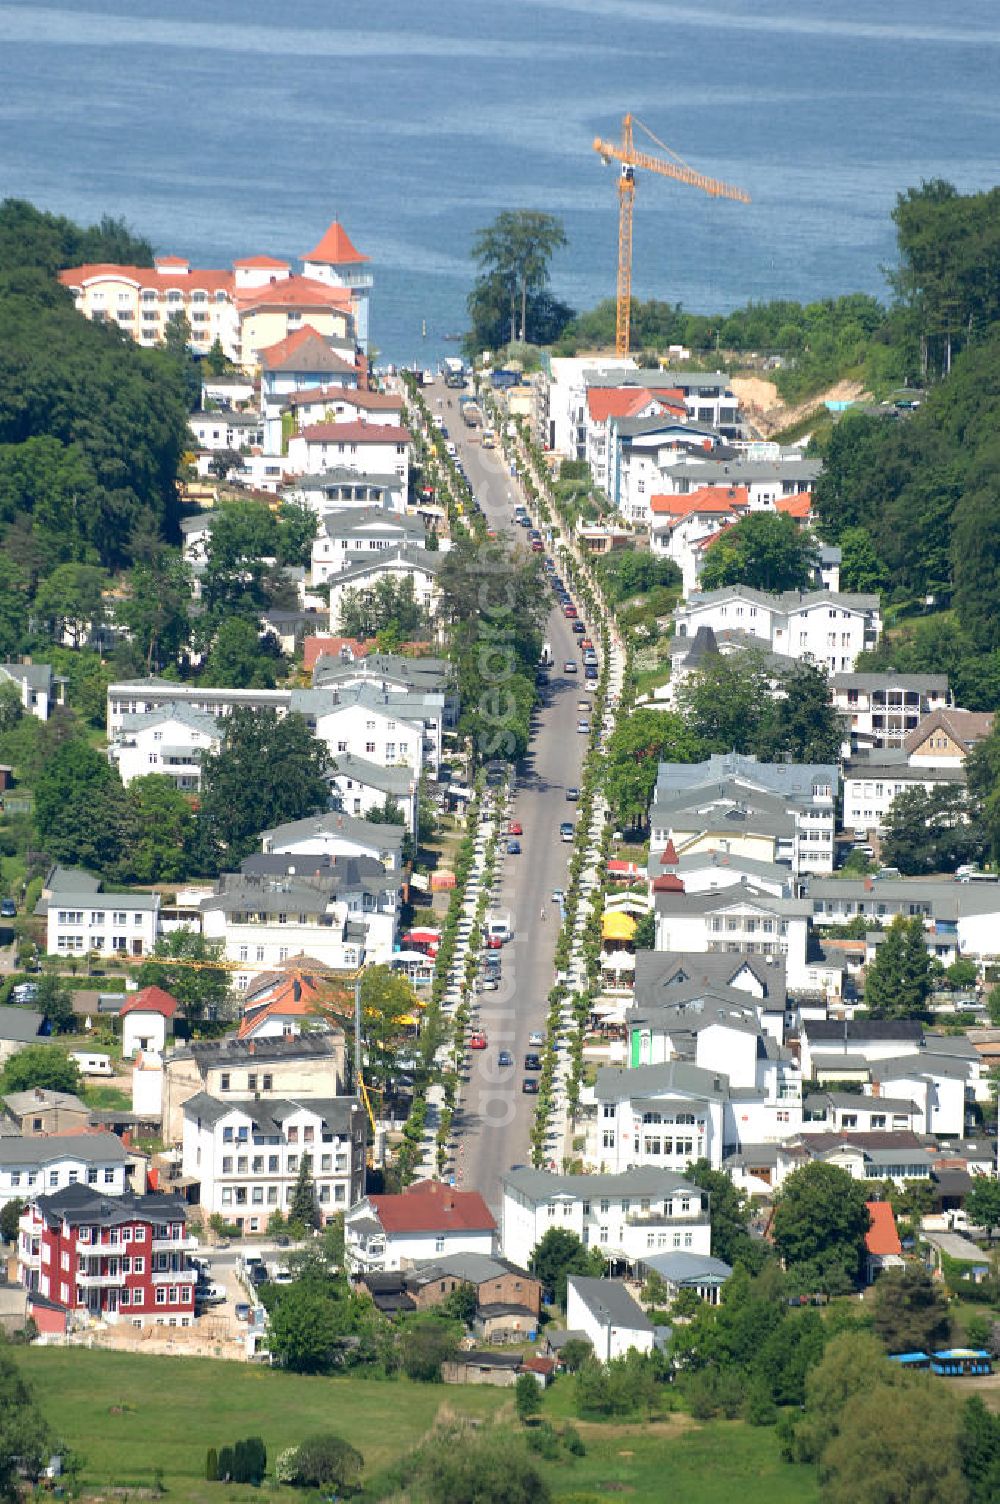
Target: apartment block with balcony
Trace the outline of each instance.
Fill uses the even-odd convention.
[[[39,1195],[30,1201],[19,1222],[18,1277],[22,1284],[69,1311],[111,1323],[129,1321],[134,1325],[190,1325],[194,1317],[194,1298],[197,1276],[188,1256],[198,1244],[187,1232],[187,1209],[180,1197],[128,1194],[113,1197],[79,1183],[51,1195]]]
[[[674,1171],[646,1164],[611,1174],[563,1175],[543,1170],[515,1169],[502,1178],[501,1249],[504,1258],[527,1267],[533,1250],[553,1226],[573,1232],[585,1246],[598,1249],[614,1265],[633,1266],[651,1253],[677,1249],[707,1256],[710,1251],[709,1195]]]
[[[356,1205],[364,1191],[366,1127],[364,1111],[356,1097],[310,1098],[297,1101],[274,1099],[236,1102],[222,1100],[200,1092],[186,1101],[183,1108],[182,1174],[200,1185],[200,1205],[207,1216],[217,1213],[249,1235],[263,1232],[272,1213],[287,1214],[304,1158],[309,1160],[320,1215],[326,1221]]]
[[[949,704],[950,698],[947,675],[938,674],[898,674],[891,670],[884,673],[845,673],[832,675],[830,683],[833,706],[845,717],[845,739],[851,752],[855,752],[901,747],[911,732],[915,731],[922,717]]]
[[[83,870],[58,867],[50,869],[34,914],[46,919],[46,949],[49,955],[82,956],[92,953],[104,956],[122,955],[139,957],[150,954],[154,947],[158,932],[160,897],[158,893],[105,893],[99,877]]]
[[[216,717],[182,703],[173,703],[141,715],[125,715],[109,747],[108,758],[118,769],[123,785],[128,786],[135,778],[155,774],[170,777],[181,791],[194,793],[200,790],[202,757],[207,753],[219,751],[221,733]]]

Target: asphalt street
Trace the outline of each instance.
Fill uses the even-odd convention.
[[[471,1068],[455,1121],[457,1146],[456,1181],[461,1187],[478,1189],[494,1212],[499,1212],[500,1178],[512,1165],[529,1163],[529,1133],[537,1097],[522,1092],[529,1032],[545,1029],[548,993],[554,981],[554,951],[561,915],[551,893],[567,886],[567,868],[572,846],[560,840],[559,827],[564,820],[576,821],[576,804],[566,800],[566,788],[579,785],[587,738],[577,731],[580,701],[587,699],[578,640],[558,606],[552,607],[545,633],[555,656],[527,758],[518,768],[510,819],[522,823],[521,855],[504,855],[493,906],[509,908],[514,918],[514,939],[503,947],[501,990],[479,995],[478,1023],[488,1037],[487,1049],[471,1053]],[[512,523],[513,505],[522,498],[497,451],[484,451],[460,419],[457,395],[439,383],[424,393],[432,412],[441,412],[489,524],[522,540],[524,531]],[[514,1067],[499,1068],[496,1057],[502,1048],[514,1055]],[[567,659],[576,662],[578,672],[567,676],[562,668]]]

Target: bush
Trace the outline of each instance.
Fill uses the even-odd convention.
[[[219,1477],[219,1460],[217,1451],[214,1447],[210,1447],[207,1452],[205,1476],[207,1481],[217,1481]]]
[[[234,1455],[233,1448],[226,1446],[219,1451],[218,1460],[217,1477],[219,1481],[228,1482],[234,1479]]]
[[[319,1488],[327,1492],[339,1493],[353,1486],[359,1479],[365,1458],[355,1448],[334,1433],[325,1433],[307,1439],[298,1447],[295,1461],[293,1482],[299,1486]]]

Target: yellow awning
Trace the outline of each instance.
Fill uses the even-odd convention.
[[[636,930],[636,920],[626,912],[605,912],[602,919],[602,938],[607,940],[630,941],[634,939]]]

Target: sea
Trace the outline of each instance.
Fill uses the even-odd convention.
[[[214,266],[248,254],[302,255],[336,216],[371,260],[374,277],[372,339],[381,361],[435,363],[464,331],[475,235],[502,209],[543,209],[562,218],[569,243],[552,262],[552,289],[577,309],[590,307],[616,290],[617,176],[592,149],[594,137],[617,138],[628,111],[695,169],[746,189],[750,205],[720,200],[650,173],[640,174],[636,196],[633,291],[706,313],[775,297],[807,300],[858,290],[886,295],[885,271],[896,262],[891,212],[898,192],[940,176],[966,191],[994,186],[1000,165],[1000,4],[990,0],[722,0],[165,0],[0,0],[0,196],[18,196],[88,223],[107,213],[124,217],[162,251]]]

